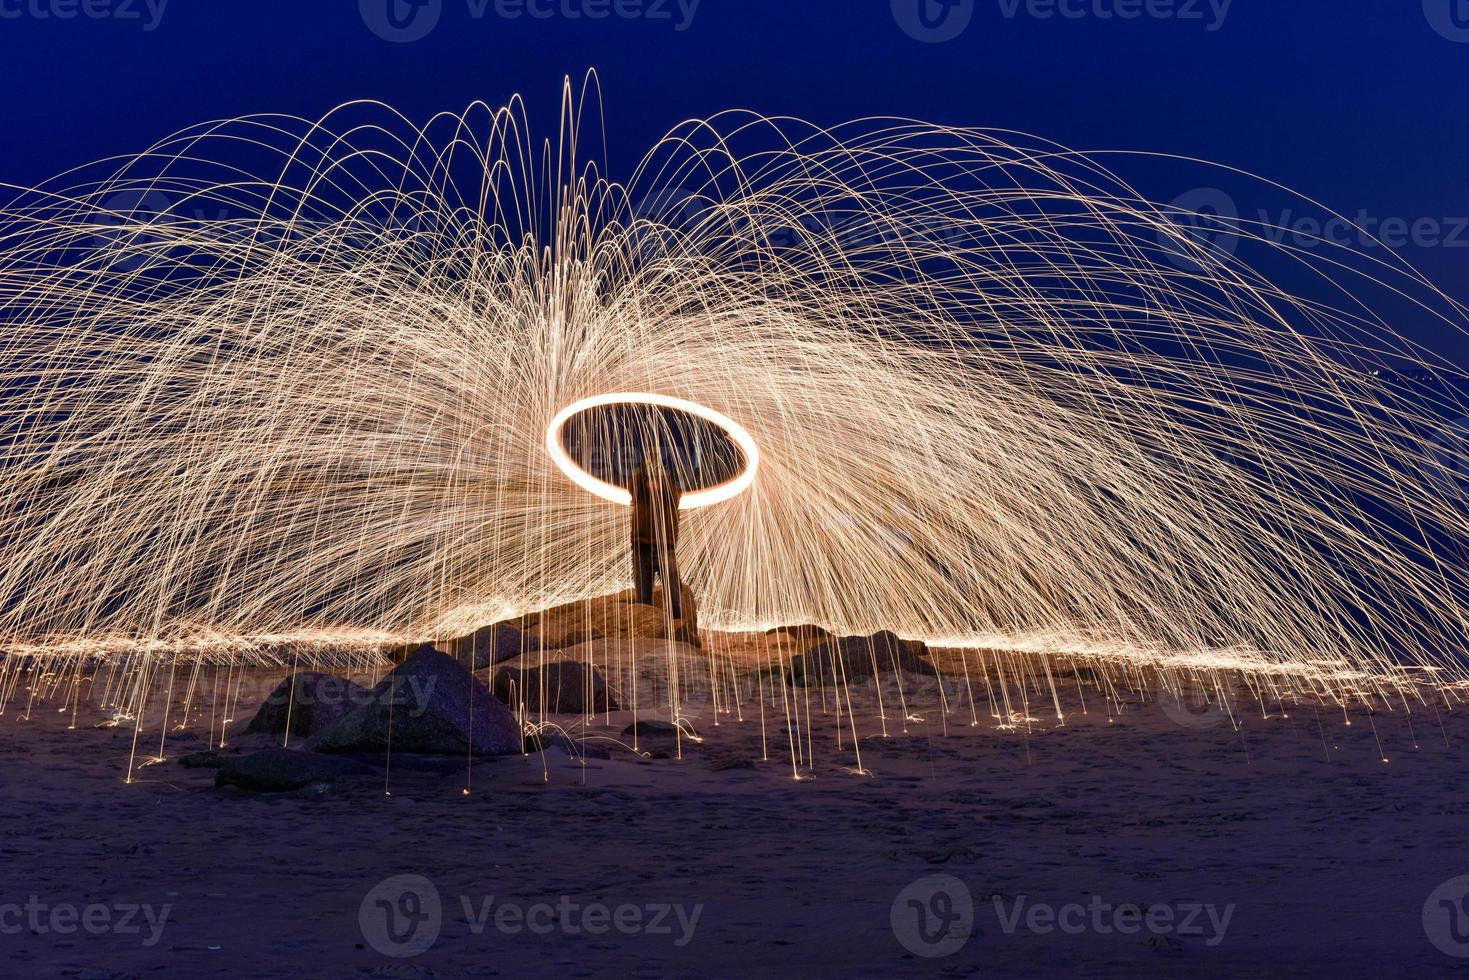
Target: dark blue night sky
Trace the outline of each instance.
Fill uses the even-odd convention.
[[[1165,151],[1219,161],[1278,180],[1352,217],[1434,221],[1448,243],[1408,245],[1403,254],[1458,300],[1469,299],[1469,227],[1456,231],[1455,217],[1469,215],[1469,148],[1464,95],[1469,85],[1469,2],[1458,0],[888,0],[411,0],[296,0],[168,0],[158,15],[159,0],[0,0],[0,72],[6,92],[0,136],[0,181],[23,186],[99,157],[141,149],[159,137],[200,120],[258,112],[317,116],[344,100],[380,98],[416,119],[478,99],[497,105],[517,91],[529,98],[536,121],[553,120],[562,76],[597,68],[606,97],[612,170],[625,173],[646,146],[679,121],[736,106],[830,123],[868,115],[903,115],[950,124],[1012,128],[1081,148]],[[1113,160],[1112,166],[1151,196],[1165,201],[1199,184],[1197,171]],[[1469,344],[1445,327],[1404,321],[1401,330],[1464,365]],[[420,40],[391,44],[368,27],[371,19],[385,25],[389,3],[414,32],[437,10],[438,23]],[[917,23],[921,1],[937,36],[963,28],[945,42],[916,40],[899,22]],[[606,18],[567,15],[603,10]]]

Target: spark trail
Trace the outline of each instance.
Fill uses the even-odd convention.
[[[1408,674],[1464,682],[1466,512],[1436,438],[1461,405],[1407,393],[1372,372],[1405,367],[1451,377],[1453,368],[1393,332],[1377,304],[1406,302],[1461,329],[1464,311],[1388,251],[1300,247],[1258,223],[1190,214],[1145,200],[1093,155],[1011,133],[872,118],[832,129],[737,111],[677,126],[621,183],[587,149],[601,122],[596,98],[567,86],[557,141],[536,142],[519,101],[411,123],[383,104],[350,103],[316,122],[264,115],[198,125],[133,157],[94,164],[17,195],[0,216],[0,543],[0,636],[10,651],[56,657],[202,655],[235,664],[283,663],[305,651],[372,651],[401,638],[449,637],[496,619],[627,587],[625,510],[569,481],[545,449],[546,426],[568,405],[611,392],[646,392],[699,404],[740,425],[760,449],[759,474],[741,494],[686,514],[680,561],[692,572],[703,627],[734,632],[809,621],[845,634],[886,629],[946,646],[1128,657],[1181,670],[1262,669],[1311,691],[1339,682],[1387,690]]]

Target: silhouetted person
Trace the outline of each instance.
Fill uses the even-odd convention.
[[[679,501],[681,494],[675,479],[656,458],[651,464],[644,462],[634,473],[631,484],[632,506],[632,532],[631,536],[636,602],[652,604],[655,574],[661,578],[666,599],[665,608],[674,620],[682,619],[681,592],[676,559],[676,549],[679,526]]]

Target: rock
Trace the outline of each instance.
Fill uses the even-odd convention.
[[[605,639],[604,634],[596,628],[583,631],[574,631],[559,638],[556,645],[558,649],[573,647],[581,644]]]
[[[698,603],[691,588],[685,583],[680,583],[680,607],[681,618],[675,622],[685,624],[690,632],[696,636],[698,632]],[[654,590],[652,606],[659,610],[661,615],[665,607],[665,596],[661,585]]]
[[[360,752],[449,753],[491,755],[518,754],[521,750],[521,730],[512,713],[499,701],[459,662],[426,644],[385,677],[371,692],[367,700],[310,739],[306,747],[320,752]]]
[[[394,664],[401,664],[419,648],[425,641],[413,641],[385,647],[382,651],[383,655]]]
[[[364,688],[346,679],[319,672],[297,672],[284,679],[264,701],[244,730],[248,734],[286,734],[307,737],[325,728],[367,699],[369,692]]]
[[[546,649],[560,649],[597,639],[676,639],[698,645],[697,603],[691,589],[685,585],[681,587],[683,618],[670,624],[664,611],[664,594],[661,587],[655,589],[652,604],[637,603],[632,590],[558,606],[506,621],[502,625],[523,630],[530,642],[540,641]]]
[[[218,769],[224,764],[225,758],[213,749],[184,755],[178,758],[178,763],[186,768],[205,768]]]
[[[496,697],[513,706],[523,704],[525,712],[578,713],[585,714],[620,709],[620,705],[610,692],[600,671],[581,662],[565,660],[534,667],[503,667],[493,676],[492,689]]]
[[[538,653],[543,647],[538,637],[527,634],[515,626],[507,623],[495,623],[478,629],[469,635],[450,642],[450,651],[455,658],[473,670],[483,669],[528,653]]]
[[[774,627],[766,631],[766,635],[784,634],[788,635],[799,645],[806,647],[830,640],[835,637],[825,628],[812,624],[800,624]]]
[[[920,640],[900,639],[899,642],[903,646],[916,658],[927,658],[929,655],[929,649],[926,642]],[[922,669],[929,669],[926,664]]]
[[[791,660],[791,681],[799,685],[831,685],[842,679],[849,681],[867,679],[876,674],[887,675],[901,670],[933,674],[933,666],[914,652],[913,648],[889,631],[882,631],[870,636],[848,636],[822,642]]]
[[[616,596],[556,608],[545,613],[534,633],[549,648],[561,649],[594,639],[660,638],[664,627],[664,617],[662,611],[650,605],[619,601]]]
[[[627,736],[636,735],[644,737],[677,737],[680,733],[680,727],[670,722],[655,720],[641,720],[624,728],[620,734]],[[694,735],[691,729],[683,729],[683,735]]]
[[[226,760],[216,771],[216,786],[234,786],[255,792],[286,792],[317,783],[331,783],[344,778],[375,775],[375,769],[361,762],[304,751],[279,748],[268,748],[240,757]]]
[[[915,851],[915,855],[921,857],[929,864],[945,864],[952,861],[977,858],[982,857],[981,853],[967,846],[952,846],[943,848]]]
[[[668,624],[665,623],[665,638],[697,647],[702,647],[700,639],[695,628],[686,620],[674,621],[672,630],[667,629]]]
[[[611,759],[611,752],[608,746],[599,741],[583,741],[569,737],[562,733],[543,730],[538,732],[530,732],[525,735],[524,751],[529,754],[558,749],[564,752],[569,758]]]

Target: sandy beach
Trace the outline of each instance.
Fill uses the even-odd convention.
[[[954,704],[947,720],[919,707],[878,734],[859,700],[861,768],[833,713],[812,712],[813,763],[795,780],[783,720],[768,716],[690,711],[701,740],[645,735],[633,752],[624,711],[573,728],[579,748],[488,759],[395,755],[364,773],[282,794],[215,787],[215,770],[179,764],[217,739],[206,725],[169,733],[163,762],[139,766],[133,727],[113,726],[94,703],[13,702],[0,719],[3,873],[0,918],[7,976],[31,977],[873,976],[1437,976],[1455,969],[1469,942],[1451,907],[1468,892],[1469,838],[1462,787],[1465,714],[1332,712],[1313,705],[1225,713],[1136,698],[1084,711],[1063,683],[1064,725],[1049,717],[1011,728]],[[285,673],[250,674],[233,728]],[[231,736],[221,755],[281,744],[279,736]]]

